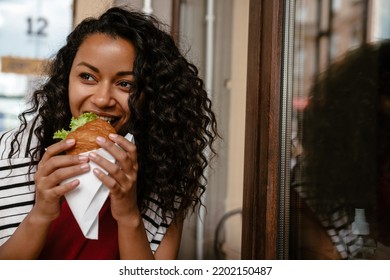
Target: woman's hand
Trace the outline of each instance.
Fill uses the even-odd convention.
[[[13,234],[4,244],[0,246],[0,259],[37,259],[46,241],[46,238],[52,221],[59,216],[61,207],[60,204],[63,195],[77,187],[79,183],[78,180],[71,179],[68,183],[61,184],[62,181],[83,173],[89,171],[88,157],[62,155],[58,155],[75,145],[75,140],[66,140],[49,146],[39,163],[34,177],[35,181],[35,203],[32,209]]]
[[[103,169],[109,173],[107,175],[97,168],[92,171],[103,184],[109,188],[110,194],[111,211],[114,218],[118,223],[123,222],[127,223],[135,217],[138,222],[140,219],[140,215],[137,203],[137,191],[136,187],[137,179],[138,167],[136,146],[122,136],[115,134],[110,134],[111,142],[102,137],[97,137],[97,143],[114,157],[117,162],[113,163],[95,153],[91,153],[89,154],[91,161],[95,162]]]
[[[79,180],[75,179],[65,183],[60,184],[65,180],[88,171],[89,170],[88,157],[75,155],[58,155],[76,145],[74,139],[69,139],[54,144],[48,147],[45,153],[39,163],[37,169],[34,179],[35,179],[36,193],[36,202],[32,211],[34,213],[40,218],[49,223],[59,216],[61,207],[60,205],[60,201],[65,194],[74,189],[79,185]]]

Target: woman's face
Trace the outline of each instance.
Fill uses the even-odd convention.
[[[72,65],[69,78],[69,100],[72,116],[77,117],[86,112],[93,112],[102,118],[110,122],[117,131],[130,119],[130,111],[128,105],[128,100],[129,96],[132,92],[132,86],[134,78],[133,71],[133,66],[135,58],[135,49],[131,43],[121,38],[114,38],[104,34],[93,34],[85,39],[77,52]]]

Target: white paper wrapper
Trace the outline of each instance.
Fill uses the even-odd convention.
[[[93,162],[89,161],[90,167],[89,172],[71,178],[64,181],[63,183],[76,179],[79,179],[80,183],[78,187],[65,195],[65,198],[71,210],[85,237],[89,239],[98,239],[98,224],[99,212],[107,198],[109,194],[108,188],[101,183],[93,173],[93,169],[98,168],[103,169]],[[103,149],[98,149],[90,152],[83,153],[83,155],[87,155],[92,152],[94,152],[104,157],[113,163],[115,160],[108,152]],[[128,133],[125,138],[134,143],[134,136]],[[108,173],[103,170],[106,174]]]

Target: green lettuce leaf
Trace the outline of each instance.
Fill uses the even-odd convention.
[[[85,113],[76,118],[74,117],[71,118],[70,126],[70,130],[68,130],[62,129],[55,132],[53,136],[53,139],[59,139],[64,140],[70,132],[74,131],[79,127],[97,118],[98,116],[94,113]]]
[[[77,129],[79,127],[97,118],[97,115],[94,113],[85,113],[80,116],[76,118],[72,117],[70,124],[70,126],[71,130],[69,131],[73,131]]]
[[[59,130],[54,133],[53,138],[54,139],[59,139],[64,140],[67,136],[69,133],[70,132],[64,129],[60,130]]]

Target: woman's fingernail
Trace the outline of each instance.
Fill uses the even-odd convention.
[[[66,142],[67,145],[73,145],[75,143],[75,139],[67,139]]]
[[[88,157],[86,156],[79,155],[78,158],[80,162],[87,162],[88,161]]]
[[[82,170],[88,170],[89,168],[89,164],[87,163],[85,163],[80,166]]]
[[[97,142],[103,143],[107,141],[106,140],[104,137],[99,136],[96,138]]]
[[[79,185],[80,182],[77,178],[75,181],[74,179],[71,183],[71,187],[75,187]]]
[[[102,173],[99,169],[95,168],[94,170],[93,168],[93,172],[96,176],[100,176]]]
[[[109,136],[110,139],[115,139],[119,136],[116,134],[110,133]]]
[[[97,157],[96,153],[92,152],[91,151],[88,155],[90,156],[88,157],[95,159]]]

